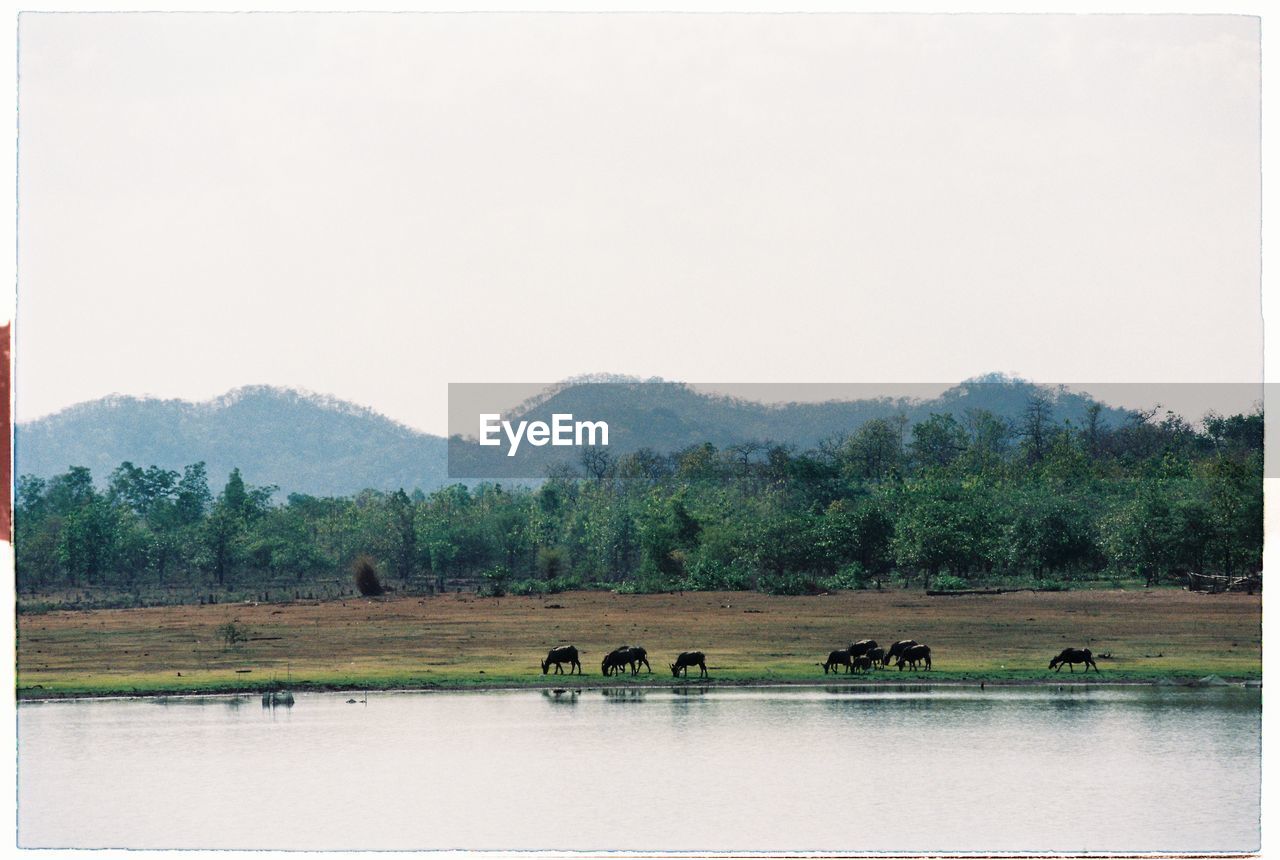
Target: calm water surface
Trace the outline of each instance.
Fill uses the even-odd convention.
[[[626,691],[370,694],[366,704],[346,704],[350,694],[300,695],[292,708],[263,709],[257,699],[131,700],[24,703],[19,706],[19,844],[29,847],[268,848],[497,848],[902,851],[1250,851],[1259,848],[1260,691],[1235,688],[1194,689],[1095,687],[980,690],[971,688],[676,690]]]

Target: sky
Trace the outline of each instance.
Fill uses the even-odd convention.
[[[352,400],[424,431],[445,431],[448,382],[530,382],[601,372],[720,382],[951,382],[998,370],[1045,382],[1244,382],[1262,378],[1258,19],[1240,16],[514,15],[22,15],[19,28],[17,419],[28,420],[109,393],[204,399],[248,383],[293,386]]]

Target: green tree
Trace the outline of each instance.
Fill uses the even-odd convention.
[[[915,425],[912,429],[911,452],[917,464],[922,468],[939,468],[948,466],[960,458],[968,447],[968,435],[960,424],[952,415],[934,413],[926,420]]]

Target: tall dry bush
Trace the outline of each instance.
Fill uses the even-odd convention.
[[[353,568],[355,585],[359,593],[363,596],[378,596],[384,594],[385,590],[380,581],[372,558],[367,555],[361,555],[354,561]]]

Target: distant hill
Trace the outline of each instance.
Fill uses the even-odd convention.
[[[510,411],[504,418],[549,421],[555,412],[609,421],[611,453],[624,454],[644,447],[663,453],[710,441],[720,448],[747,442],[785,442],[803,450],[854,431],[868,420],[903,414],[909,427],[935,413],[950,413],[962,421],[969,410],[985,410],[1013,422],[1021,419],[1031,398],[1040,397],[1050,402],[1052,421],[1080,426],[1093,399],[1085,394],[994,374],[955,385],[935,398],[878,398],[770,404],[702,392],[682,383],[599,375],[561,382]],[[453,474],[490,477],[526,477],[542,475],[555,463],[577,463],[578,451],[573,448],[521,448],[518,458],[506,458],[505,448],[480,448],[453,437],[449,442]],[[1100,418],[1104,425],[1117,426],[1127,419],[1129,412],[1104,405]]]
[[[1087,395],[994,374],[959,383],[935,398],[886,397],[806,403],[763,404],[739,398],[703,393],[681,383],[596,376],[589,384],[571,380],[553,387],[512,411],[519,417],[547,420],[551,414],[605,415],[619,427],[618,439],[626,449],[645,446],[662,452],[709,440],[731,444],[746,441],[785,441],[803,449],[851,431],[870,419],[902,413],[911,425],[936,413],[951,413],[962,419],[967,410],[986,410],[1010,420],[1021,420],[1029,400],[1036,395],[1050,401],[1054,422],[1070,421],[1079,427],[1093,399]],[[1128,413],[1108,407],[1103,409],[1102,421],[1116,426]]]
[[[198,402],[113,396],[83,403],[15,428],[17,473],[46,477],[67,471],[70,465],[88,466],[99,483],[125,459],[144,467],[152,464],[175,470],[194,462],[205,460],[211,486],[217,493],[233,467],[239,467],[246,481],[254,485],[278,485],[283,494],[350,495],[366,488],[430,490],[446,483],[446,440],[413,430],[371,410],[341,400],[266,386],[239,388],[211,401]]]
[[[123,461],[178,470],[191,462],[206,461],[211,486],[217,491],[235,466],[251,485],[279,485],[282,494],[351,495],[363,489],[430,491],[449,483],[446,439],[413,430],[371,410],[345,401],[268,386],[251,386],[202,403],[114,396],[87,402],[34,421],[21,423],[15,428],[17,473],[50,477],[75,465],[89,467],[100,482]],[[555,411],[608,419],[611,431],[610,448],[616,455],[645,447],[664,452],[709,440],[720,447],[748,441],[780,441],[803,449],[853,430],[869,419],[903,413],[911,424],[939,411],[962,416],[968,409],[984,409],[1013,420],[1021,416],[1031,396],[1045,396],[1052,404],[1054,421],[1080,423],[1091,398],[1014,379],[986,377],[957,385],[933,400],[877,399],[772,405],[702,393],[682,384],[597,377],[559,384],[514,410],[512,417],[547,420]],[[470,446],[454,452],[463,461],[494,463],[495,449]],[[1108,407],[1103,412],[1104,421],[1117,425],[1127,413]],[[544,448],[545,453],[573,462],[577,450]],[[502,475],[500,469],[470,474]]]

